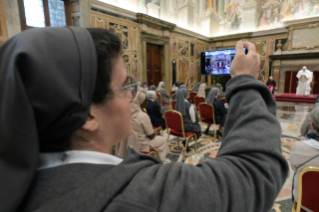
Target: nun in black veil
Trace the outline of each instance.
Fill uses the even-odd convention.
[[[121,211],[210,211],[214,208],[218,211],[269,211],[286,177],[287,165],[280,151],[280,126],[273,113],[267,113],[267,104],[275,108],[272,98],[262,98],[257,89],[270,91],[266,87],[251,76],[241,76],[229,81],[227,99],[237,103],[235,108],[230,107],[230,125],[225,124],[225,135],[216,159],[203,162],[197,166],[180,163],[170,163],[163,165],[158,158],[140,154],[131,148],[128,149],[125,160],[108,154],[114,145],[131,135],[131,103],[136,93],[138,85],[134,79],[127,76],[121,54],[121,42],[117,36],[109,30],[63,27],[26,30],[10,39],[0,47],[0,211],[47,211],[113,212]],[[242,112],[240,105],[246,106],[247,96],[259,100],[248,114]],[[248,122],[242,122],[238,115],[246,114]],[[251,95],[242,94],[247,88],[252,89]],[[248,129],[259,134],[243,133],[243,129]],[[255,54],[253,49],[249,49],[249,55]],[[248,64],[260,62],[251,59]],[[243,196],[251,202],[243,201]],[[244,47],[239,46],[237,53]],[[231,138],[239,140],[234,143]],[[271,126],[264,129],[264,125]]]
[[[112,32],[105,30],[65,27],[61,28],[34,29],[25,31],[9,40],[1,46],[0,51],[0,182],[0,205],[1,211],[14,211],[19,208],[24,211],[32,211],[36,209],[52,208],[72,209],[70,202],[63,206],[63,201],[69,201],[60,193],[68,194],[77,193],[80,201],[83,191],[75,189],[82,181],[70,172],[67,168],[83,179],[89,179],[96,168],[90,164],[105,164],[104,171],[111,167],[120,163],[122,159],[104,153],[109,153],[113,145],[125,139],[131,132],[131,121],[122,122],[131,118],[130,104],[136,92],[138,84],[124,73],[120,55],[121,51],[121,42]],[[87,182],[86,189],[92,189],[94,185]],[[82,207],[83,211],[91,211],[84,203]],[[62,202],[60,206],[56,204],[60,197]],[[65,182],[55,180],[61,178],[66,178]],[[73,165],[83,164],[81,168]],[[113,118],[112,122],[106,121]],[[89,164],[87,169],[84,164]],[[86,171],[81,173],[81,169]]]

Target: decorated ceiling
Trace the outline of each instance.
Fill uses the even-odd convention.
[[[144,13],[166,21],[174,23],[183,28],[194,31],[209,37],[219,36],[244,32],[259,31],[268,30],[283,27],[284,22],[298,19],[302,19],[319,15],[319,0],[238,0],[234,1],[228,0],[100,0],[100,1],[135,12]]]

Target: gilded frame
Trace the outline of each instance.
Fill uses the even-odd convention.
[[[298,175],[298,198],[297,203],[295,200],[294,203],[292,212],[300,212],[301,208],[302,194],[302,178],[305,173],[310,172],[319,172],[319,167],[313,166],[307,166],[309,167],[305,167],[302,169],[301,170]],[[297,204],[297,208],[295,211],[294,207],[295,209],[295,204]]]
[[[187,137],[185,136],[185,132],[183,120],[183,117],[181,113],[175,110],[167,110],[164,114],[165,123],[167,128],[168,138],[167,136],[167,141],[169,141],[170,132],[168,127],[167,122],[166,115],[167,117],[168,113],[174,113],[179,115],[180,117],[182,129],[183,137],[184,138],[186,139],[185,145],[182,157],[182,162],[185,159],[186,151],[190,138],[194,137],[195,141],[195,151],[197,154],[197,137],[196,133],[193,133],[191,136]],[[179,144],[179,139],[178,141],[178,146]],[[178,137],[177,137],[178,139],[180,138]]]

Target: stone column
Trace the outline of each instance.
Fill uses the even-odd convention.
[[[219,35],[219,31],[220,23],[222,20],[216,13],[212,12],[208,12],[200,18],[201,26],[201,32],[207,36],[212,37],[210,36],[215,36]]]
[[[160,17],[162,20],[166,20],[166,17],[167,13],[166,15],[167,11],[167,4],[166,0],[161,0],[160,3]]]
[[[80,3],[81,19],[81,27],[87,27],[85,28],[91,27],[91,0],[80,0],[79,5]]]
[[[221,18],[225,17],[224,16],[224,10],[225,12],[224,7],[225,9],[224,5],[225,1],[223,0],[219,0],[218,3],[218,13]]]
[[[138,11],[141,13],[145,13],[146,15],[147,9],[145,6],[145,0],[140,0],[139,5]]]
[[[8,32],[8,36],[9,38],[21,32],[21,27],[19,11],[18,2],[19,1],[5,0],[4,3],[6,19]]]
[[[273,71],[272,75],[276,83],[275,93],[279,92],[279,90],[284,90],[284,83],[281,83],[280,80],[280,70],[281,62],[280,60],[277,60],[273,61],[273,66],[272,64],[273,70]],[[286,82],[289,83],[291,82]]]
[[[244,29],[246,31],[254,31],[256,27],[257,21],[258,21],[256,17],[257,5],[257,1],[255,0],[246,0],[243,6],[242,7],[243,12],[242,15],[242,29]]]
[[[159,18],[159,13],[160,7],[157,5],[152,3],[148,3],[147,5],[148,11],[148,15],[158,18]]]
[[[189,29],[194,29],[194,16],[195,18],[194,11],[194,5],[192,1],[193,0],[188,0],[179,5],[178,10],[178,22],[180,26]]]

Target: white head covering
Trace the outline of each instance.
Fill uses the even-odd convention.
[[[159,84],[157,90],[159,91],[162,90],[166,90],[163,88],[164,82],[163,81],[159,82]]]
[[[155,95],[156,97],[156,92],[154,91],[147,91],[146,95],[148,99],[152,99]]]
[[[198,91],[197,96],[201,96],[206,97],[205,88],[206,90],[206,84],[204,83],[202,83],[199,87]]]
[[[131,110],[132,118],[136,118],[136,117],[141,110],[141,104],[145,101],[146,97],[146,95],[144,93],[138,92],[131,105]]]

